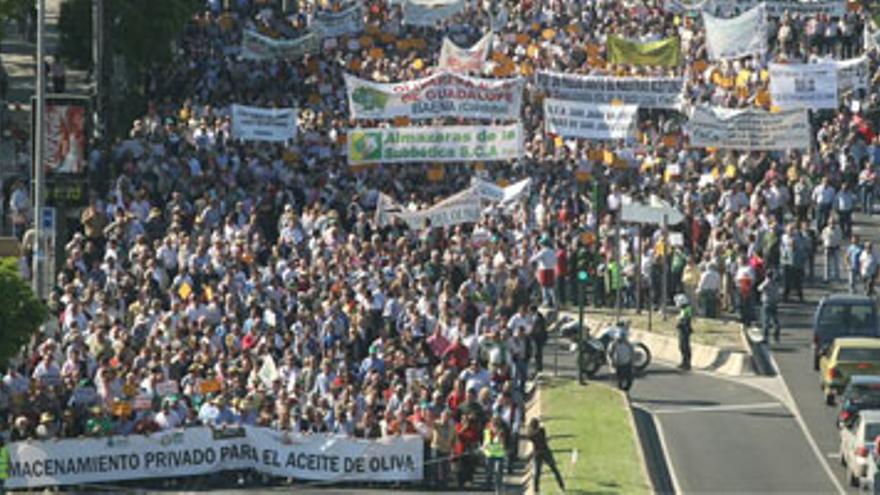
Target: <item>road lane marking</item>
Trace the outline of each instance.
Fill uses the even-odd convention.
[[[826,457],[830,459],[839,459],[841,458],[841,454],[838,452],[832,452],[834,453],[830,453],[826,454]]]
[[[777,402],[761,402],[761,403],[717,405],[703,406],[675,407],[671,408],[659,409],[652,412],[655,414],[674,414],[683,413],[706,412],[724,412],[774,408],[784,408],[784,404]]]
[[[834,486],[839,494],[843,495],[847,493],[845,489],[838,479],[808,427],[801,413],[793,394],[788,386],[784,376],[775,360],[774,354],[771,349],[767,354],[769,360],[788,397],[789,406],[788,408],[792,413],[805,436],[808,443]]]
[[[667,442],[660,417],[650,411],[649,412],[653,417],[653,418],[660,444],[661,450],[665,459],[668,472],[672,486],[672,491],[674,495],[681,494],[681,486]]]

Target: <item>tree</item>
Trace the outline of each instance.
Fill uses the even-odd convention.
[[[6,364],[8,360],[18,354],[23,346],[27,344],[32,335],[46,319],[49,313],[43,302],[38,299],[27,282],[21,278],[17,258],[1,258],[0,263],[0,323],[0,364]]]
[[[22,20],[27,16],[28,10],[32,8],[34,4],[33,0],[0,0],[0,39],[5,38],[5,26],[10,20],[17,19]]]

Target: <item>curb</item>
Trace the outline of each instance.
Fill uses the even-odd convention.
[[[627,409],[630,426],[633,432],[634,441],[640,462],[642,474],[649,486],[651,493],[659,493],[662,491],[658,487],[648,468],[647,460],[645,454],[645,446],[642,440],[642,436],[636,422],[635,415],[629,394],[620,390],[615,389],[623,398],[625,404]]]
[[[541,391],[544,380],[542,376],[537,376],[534,381],[534,390],[531,400],[527,405],[524,417],[524,425],[528,424],[532,418],[540,418],[542,414],[541,405]],[[522,475],[523,489],[523,493],[527,495],[536,495],[533,490],[531,482],[534,475],[533,471],[533,463],[528,460]],[[526,442],[526,446],[520,449],[520,457],[530,459],[532,452],[532,446],[531,442]]]

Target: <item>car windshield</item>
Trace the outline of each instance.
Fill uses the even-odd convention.
[[[879,436],[880,436],[880,423],[871,423],[866,425],[865,430],[865,440],[872,440]]]
[[[838,362],[880,362],[880,348],[860,348],[852,347],[850,348],[841,348],[837,357]]]
[[[867,408],[880,407],[880,384],[874,384],[870,385],[860,385],[851,387],[847,394],[847,399],[853,404],[863,408]]]
[[[877,327],[877,316],[875,306],[868,304],[828,304],[823,307],[818,319],[818,329],[820,333],[829,333],[839,336],[873,334]]]

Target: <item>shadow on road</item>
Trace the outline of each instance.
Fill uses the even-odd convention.
[[[673,494],[675,490],[657,429],[652,415],[642,408],[634,405],[633,412],[635,422],[641,441],[641,445],[651,483],[657,493],[664,494]]]

